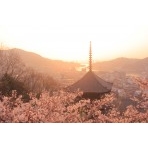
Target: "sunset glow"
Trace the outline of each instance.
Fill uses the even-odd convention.
[[[52,2],[44,1],[33,2],[27,1],[22,2],[15,0],[13,2],[9,1],[9,6],[7,0],[1,2],[0,9],[0,15],[1,19],[0,28],[0,42],[5,45],[11,48],[18,48],[29,51],[37,53],[45,57],[52,59],[57,59],[69,61],[85,61],[88,59],[89,43],[92,40],[93,60],[96,61],[107,60],[119,57],[138,58],[143,58],[148,56],[148,23],[146,19],[147,11],[146,5],[140,1],[140,3],[133,1],[128,1],[128,6],[126,1],[123,3],[116,1],[93,2],[95,1],[86,2],[76,1],[72,3],[66,0],[62,1],[56,1]]]
[[[104,123],[148,123],[148,18],[148,2],[145,0],[86,0],[0,0],[0,123]],[[138,141],[136,145],[143,147],[147,140],[146,138],[139,141],[140,136],[145,134],[147,131],[135,128],[131,132],[131,127],[127,128],[123,131],[117,129],[110,132],[104,128],[102,134],[99,130],[96,137],[96,129],[85,128],[84,133],[81,127],[79,132],[77,126],[75,132],[67,132],[67,124],[65,129],[61,132],[52,126],[47,134],[48,127],[44,130],[39,128],[28,130],[28,126],[26,127],[26,133],[21,131],[25,128],[21,128],[18,134],[16,129],[11,132],[8,128],[1,134],[3,139],[1,139],[3,147],[7,147],[9,143],[16,148],[17,144],[34,148],[35,144],[41,147],[51,147],[51,141],[53,141],[53,147],[65,145],[76,147],[83,147],[86,142],[88,147],[100,146],[100,140],[104,146],[109,142],[109,146],[123,144],[127,147],[132,140],[131,146]],[[91,133],[88,133],[88,129],[91,129]],[[65,132],[68,137],[62,135]],[[134,133],[135,137],[128,133]],[[14,136],[15,132],[19,137]],[[72,139],[71,135],[76,135]],[[122,142],[124,138],[127,142]],[[101,135],[102,141],[98,135]],[[114,132],[117,137],[113,136]],[[25,138],[21,136],[25,134]],[[53,133],[50,132],[53,128]],[[31,136],[26,138],[31,133]],[[124,137],[119,136],[124,134]],[[92,136],[92,141],[89,140]],[[42,143],[41,138],[44,138]],[[78,143],[81,142],[82,146]],[[32,133],[35,133],[36,137]],[[83,133],[87,136],[82,135]]]

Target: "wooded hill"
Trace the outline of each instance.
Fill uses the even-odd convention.
[[[78,63],[71,62],[67,62],[60,60],[53,60],[46,58],[43,57],[35,53],[26,51],[19,49],[10,49],[12,50],[20,55],[20,56],[22,60],[25,64],[27,66],[32,67],[36,70],[40,71],[41,72],[51,74],[49,75],[54,76],[67,73],[76,71],[76,69],[82,64]],[[148,57],[147,57],[143,59],[137,59],[125,58],[124,57],[115,59],[109,61],[97,62],[93,64],[93,69],[97,71],[120,71],[125,72],[131,74],[129,73],[139,74],[144,73],[148,73]],[[8,52],[10,50],[5,50],[5,52]]]

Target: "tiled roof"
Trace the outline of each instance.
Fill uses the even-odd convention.
[[[67,88],[71,91],[75,91],[79,89],[79,90],[84,92],[85,93],[105,93],[111,91],[112,85],[112,83],[107,82],[102,79],[96,75],[91,71],[90,71],[86,73],[82,78],[72,85]]]

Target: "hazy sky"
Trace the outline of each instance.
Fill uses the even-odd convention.
[[[52,2],[48,0],[4,0],[0,0],[0,42],[9,47],[15,47],[34,52],[46,57],[53,59],[59,59],[73,61],[82,61],[88,59],[89,43],[92,40],[93,60],[106,60],[121,57],[143,58],[148,56],[148,21],[147,16],[148,12],[147,5],[148,7],[148,2],[140,0],[127,0],[122,1],[116,0],[105,0],[101,1],[93,0],[72,0],[74,1],[66,0],[53,0]]]

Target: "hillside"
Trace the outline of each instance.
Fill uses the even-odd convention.
[[[119,58],[109,61],[102,62],[98,62],[93,64],[93,68],[96,70],[103,71],[122,71],[128,73],[133,73],[140,74],[144,72],[144,73],[148,72],[148,56],[147,58],[141,59],[133,59],[123,58]]]
[[[41,72],[47,73],[55,77],[63,76],[71,78],[71,77],[74,78],[77,72],[76,71],[77,68],[80,67],[81,64],[77,63],[61,61],[62,60],[53,60],[45,58],[35,53],[26,51],[19,49],[10,49],[13,50],[15,52],[17,52],[20,56],[22,60],[26,65],[27,66],[32,67],[37,70]],[[147,57],[143,59],[135,59],[125,58],[121,57],[123,58],[119,58],[109,61],[97,62],[93,64],[93,69],[97,71],[120,71],[125,72],[131,74],[137,74],[148,73],[148,57]],[[4,51],[7,52],[7,50]]]
[[[76,70],[74,69],[80,65],[77,63],[70,62],[66,62],[58,60],[53,60],[45,58],[35,53],[26,51],[19,49],[10,49],[12,50],[20,55],[20,56],[22,60],[26,65],[27,66],[32,67],[37,70],[41,72],[48,73],[53,76],[55,76],[55,74],[60,74],[66,72],[70,72],[68,71]]]

